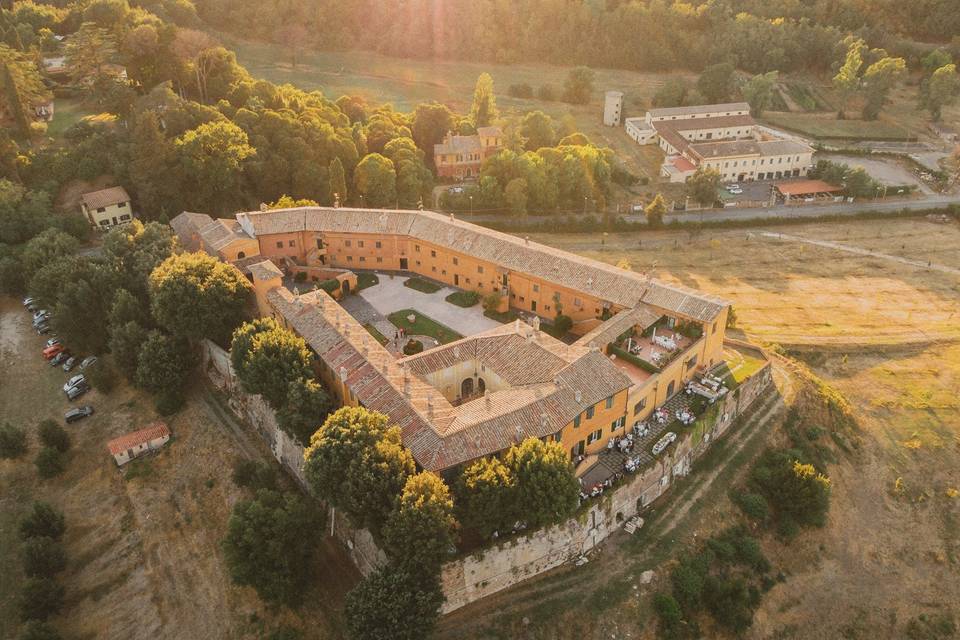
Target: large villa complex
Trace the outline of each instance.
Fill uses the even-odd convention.
[[[384,413],[402,429],[403,441],[422,468],[442,473],[477,458],[498,453],[530,436],[561,442],[576,462],[608,448],[608,440],[625,435],[650,418],[652,412],[721,362],[728,302],[626,270],[432,212],[306,207],[236,214],[235,219],[217,220],[203,214],[183,213],[171,222],[185,249],[204,251],[236,266],[252,280],[260,314],[272,316],[304,338],[316,356],[319,375],[343,405],[360,405]],[[302,294],[283,285],[286,274],[310,281],[340,282],[334,296],[345,296],[357,282],[354,270],[423,277],[461,289],[499,296],[499,312],[513,311],[524,317],[410,356],[394,355],[329,293],[319,288]],[[560,312],[574,320],[571,334],[560,340],[540,329],[540,318],[550,321]]]
[[[643,117],[626,118],[625,129],[629,136],[640,144],[658,144],[667,156],[661,168],[661,175],[673,182],[683,182],[701,166],[717,170],[724,181],[742,181],[786,178],[805,176],[812,163],[813,148],[803,143],[775,135],[771,130],[759,127],[750,114],[750,106],[746,103],[724,104],[652,109]]]

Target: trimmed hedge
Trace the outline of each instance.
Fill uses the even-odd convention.
[[[329,294],[334,295],[332,294],[340,289],[340,282],[336,279],[330,279],[319,282],[317,285],[317,287],[325,291]]]
[[[406,279],[403,284],[405,286],[424,293],[434,293],[442,288],[441,286],[422,278],[416,277]]]
[[[405,355],[414,355],[422,352],[424,348],[422,343],[417,340],[411,339],[403,346],[403,351]]]
[[[657,366],[631,354],[611,343],[608,347],[608,353],[613,354],[622,359],[650,373],[659,373],[661,370]]]
[[[480,301],[480,294],[474,291],[457,291],[447,296],[445,300],[450,303],[460,307],[467,308],[474,306]]]

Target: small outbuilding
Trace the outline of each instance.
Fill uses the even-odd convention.
[[[115,226],[131,223],[133,216],[130,197],[123,187],[117,186],[83,194],[81,198],[81,211],[92,227],[103,230],[108,230]]]
[[[170,433],[166,424],[162,422],[157,422],[143,429],[129,433],[109,441],[107,446],[117,465],[121,466],[134,459],[158,449],[168,442],[170,438]]]

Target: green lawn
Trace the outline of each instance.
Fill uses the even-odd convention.
[[[439,291],[442,287],[435,283],[419,277],[413,277],[407,279],[403,284],[407,287],[421,292],[430,294]]]
[[[480,296],[477,292],[471,291],[457,291],[447,296],[445,300],[450,303],[460,307],[467,308],[474,306],[480,301]]]
[[[457,340],[463,337],[448,327],[433,320],[427,316],[413,309],[403,309],[388,315],[388,320],[396,326],[405,330],[408,335],[422,335],[431,337],[444,344]],[[411,323],[406,316],[415,315],[415,321]]]
[[[65,131],[75,124],[81,121],[86,116],[93,115],[94,111],[84,106],[79,98],[57,98],[54,103],[54,119],[48,124],[47,135],[57,141],[61,141]]]
[[[358,292],[366,288],[379,284],[379,279],[376,274],[368,272],[361,272],[356,274],[358,281],[357,286],[354,292]]]
[[[869,121],[855,119],[837,120],[834,114],[820,114],[765,112],[761,118],[769,124],[818,139],[875,140],[907,140],[912,139],[910,132],[905,128],[897,124],[883,120]]]

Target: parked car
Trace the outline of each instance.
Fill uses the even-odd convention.
[[[65,413],[65,422],[69,424],[81,420],[94,414],[94,408],[88,404],[83,406],[74,408]]]
[[[68,400],[74,400],[80,397],[90,390],[89,385],[85,382],[84,382],[76,386],[70,388],[67,393]]]
[[[80,364],[80,370],[84,370],[89,367],[96,363],[98,359],[96,356],[89,356],[84,358]]]
[[[50,332],[50,328],[49,324],[42,324],[42,325],[34,327],[38,335],[44,335]]]
[[[70,353],[66,351],[62,351],[49,360],[49,364],[52,366],[59,366],[63,364],[66,360],[70,358]]]
[[[50,318],[49,314],[45,316],[35,317],[32,323],[34,328],[38,328],[40,325],[49,323]]]
[[[68,372],[72,370],[77,366],[78,362],[78,358],[74,356],[69,356],[63,363],[62,367],[63,371]]]
[[[86,377],[82,374],[77,374],[69,379],[63,386],[63,391],[68,392],[70,388],[71,388],[80,384],[86,384]]]
[[[49,318],[51,314],[49,311],[44,309],[45,310],[40,310],[33,313],[33,318],[35,322],[43,318]]]
[[[29,296],[24,298],[22,302],[24,307],[28,308],[28,309],[33,306],[35,306],[36,300],[35,298]]]
[[[64,346],[61,344],[55,344],[55,345],[45,348],[42,353],[45,360],[49,360],[53,358],[65,350]]]
[[[45,346],[46,347],[51,347],[57,344],[62,344],[62,341],[57,336],[53,336],[46,341]]]

